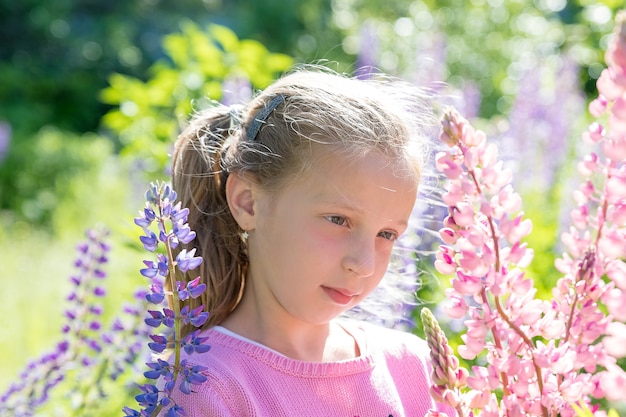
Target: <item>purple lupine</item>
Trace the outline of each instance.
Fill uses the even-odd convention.
[[[530,188],[534,191],[541,193],[549,192],[555,183],[559,168],[572,156],[567,139],[581,133],[574,131],[575,126],[569,121],[580,119],[584,114],[585,99],[580,89],[571,87],[577,84],[579,68],[571,59],[564,57],[559,70],[550,75],[548,66],[538,64],[526,72],[522,78],[509,115],[509,127],[500,136],[498,145],[502,153],[501,158],[510,165],[518,182],[513,184],[516,189]],[[546,84],[546,74],[555,80],[550,84]]]
[[[1,398],[0,413],[9,412],[16,416],[33,416],[37,408],[48,400],[51,390],[66,377],[66,367],[74,361],[88,365],[78,368],[83,370],[89,367],[89,351],[93,352],[99,349],[100,345],[94,338],[95,328],[99,328],[100,308],[92,308],[93,297],[99,298],[96,281],[103,278],[102,266],[107,262],[108,245],[103,241],[108,233],[90,230],[87,234],[87,240],[77,246],[78,256],[74,263],[77,272],[69,278],[74,288],[67,298],[68,308],[65,313],[66,323],[61,327],[65,339],[57,345],[53,351],[42,356],[29,364],[19,378],[20,382],[11,386]]]
[[[81,393],[72,397],[72,404],[66,405],[73,415],[82,415],[97,406],[103,397],[107,395],[103,385],[104,379],[117,380],[122,373],[128,373],[128,368],[136,368],[135,364],[144,351],[147,327],[138,313],[144,309],[136,304],[124,306],[123,314],[114,320],[108,331],[104,331],[105,327],[101,322],[103,310],[100,300],[105,296],[106,291],[102,284],[107,275],[103,268],[108,261],[109,244],[104,240],[108,233],[101,230],[88,230],[87,241],[77,246],[78,257],[74,263],[77,272],[69,278],[73,289],[67,297],[68,307],[64,314],[66,321],[61,330],[64,338],[53,350],[28,364],[19,377],[20,382],[12,385],[0,398],[0,415],[10,414],[17,417],[35,415],[39,408],[54,399],[57,405],[70,399],[63,393],[61,398],[54,395],[58,390],[52,390],[62,383],[68,387],[66,391]],[[141,292],[141,304],[145,303],[145,292]]]
[[[355,66],[355,76],[360,79],[370,79],[378,65],[379,44],[377,34],[373,25],[371,22],[367,22],[362,25],[360,32],[360,45]]]
[[[463,100],[458,104],[458,108],[456,105],[453,107],[457,107],[462,114],[466,115],[467,118],[472,119],[479,117],[480,106],[482,98],[481,94],[480,89],[476,83],[470,80],[465,80],[461,95]]]
[[[413,70],[410,75],[410,80],[417,85],[424,86],[438,90],[445,86],[440,81],[446,79],[447,45],[446,35],[435,30],[431,32],[424,32],[420,34],[419,42],[417,43],[415,55],[413,59]]]
[[[227,106],[238,105],[249,101],[253,94],[253,90],[249,79],[241,76],[232,76],[225,79],[222,84],[222,89],[223,95],[221,101],[222,104]]]
[[[148,338],[150,333],[149,327],[144,320],[143,314],[147,292],[144,290],[139,290],[133,295],[134,303],[127,303],[123,306],[122,314],[114,319],[108,331],[103,333],[101,338],[105,347],[104,355],[109,359],[108,377],[112,380],[115,381],[130,368],[134,370],[133,374],[139,374],[138,363],[141,359],[148,356],[148,351],[145,346],[145,342]]]
[[[195,232],[190,229],[187,223],[188,209],[181,207],[181,203],[176,203],[176,192],[167,184],[160,182],[152,183],[146,194],[146,205],[134,222],[145,232],[139,239],[147,251],[156,252],[162,244],[165,248],[165,253],[155,253],[156,260],[144,260],[145,268],[140,269],[140,274],[149,280],[149,292],[144,296],[147,301],[161,308],[147,311],[148,315],[144,320],[147,325],[156,329],[165,327],[164,334],[150,334],[148,346],[153,352],[160,354],[170,348],[174,352],[169,360],[158,359],[147,363],[148,370],[143,373],[146,378],[157,381],[153,384],[149,383],[139,386],[141,393],[135,397],[141,409],[135,410],[129,407],[123,407],[124,415],[128,417],[157,415],[163,411],[166,417],[184,415],[184,411],[172,398],[173,390],[177,389],[185,394],[191,393],[193,385],[203,384],[207,379],[202,373],[207,369],[181,358],[181,351],[191,354],[206,352],[211,348],[196,330],[182,338],[182,326],[190,324],[198,329],[207,321],[208,315],[203,306],[191,309],[187,306],[181,307],[181,301],[191,298],[198,298],[206,289],[206,284],[200,282],[200,276],[186,283],[175,280],[178,273],[183,274],[195,269],[202,263],[202,257],[195,257],[195,249],[180,249],[175,256],[173,250],[181,244],[189,244],[195,237]],[[172,302],[170,307],[162,306],[167,293]]]
[[[12,131],[11,125],[8,122],[0,121],[0,162],[2,162],[6,157],[9,151],[10,143],[11,143]]]
[[[63,383],[67,391],[81,393],[72,397],[72,404],[66,406],[76,415],[83,415],[84,411],[96,405],[106,394],[102,386],[103,378],[115,379],[119,375],[127,370],[127,364],[135,362],[140,352],[136,345],[144,337],[141,323],[131,323],[125,327],[120,319],[115,321],[109,333],[103,333],[104,326],[101,322],[103,309],[100,303],[106,292],[102,284],[106,274],[104,267],[108,260],[109,244],[105,241],[109,233],[103,230],[90,230],[86,232],[87,240],[77,246],[78,256],[74,263],[76,271],[70,278],[72,289],[67,298],[67,308],[64,314],[66,320],[61,329],[63,340],[58,343],[53,350],[30,362],[19,376],[19,382],[13,384],[0,398],[0,415],[10,415],[18,417],[35,415],[42,406],[53,399],[57,404],[69,400],[65,394],[61,394],[63,400],[56,396],[58,384]],[[127,306],[126,312],[137,315],[138,306]],[[82,388],[77,391],[72,385]]]
[[[56,346],[54,350],[28,363],[18,378],[18,382],[11,384],[7,391],[0,396],[0,414],[4,415],[8,413],[16,417],[24,417],[33,416],[37,407],[47,401],[50,390],[63,380],[64,375],[61,369],[62,365],[67,362],[68,354],[67,348],[68,346],[67,342],[61,342]]]
[[[90,363],[90,356],[101,351],[101,346],[97,332],[101,326],[100,320],[102,312],[100,301],[105,292],[98,282],[106,277],[103,267],[108,261],[107,255],[110,249],[104,239],[108,236],[108,232],[104,231],[88,230],[87,235],[87,241],[76,248],[80,254],[74,265],[78,273],[70,278],[75,287],[68,297],[68,308],[65,312],[69,322],[64,326],[63,331],[73,342],[73,349],[77,355],[77,360],[84,363]]]

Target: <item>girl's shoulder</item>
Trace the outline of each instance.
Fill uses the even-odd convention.
[[[413,356],[420,359],[420,361],[428,359],[429,349],[425,340],[407,330],[403,330],[388,328],[373,323],[365,322],[356,322],[346,321],[341,324],[350,332],[351,332],[359,344],[364,346],[363,353],[370,354],[382,353],[386,356],[396,356],[400,358],[408,356]]]
[[[350,332],[359,331],[368,339],[375,340],[385,343],[387,339],[394,342],[423,344],[427,342],[409,330],[405,330],[386,327],[379,324],[364,321],[342,320],[341,325]]]

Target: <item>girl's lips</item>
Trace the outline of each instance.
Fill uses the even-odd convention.
[[[337,288],[325,287],[323,286],[322,288],[331,299],[336,303],[342,305],[346,305],[350,303],[354,298],[358,294],[354,294],[346,290]]]

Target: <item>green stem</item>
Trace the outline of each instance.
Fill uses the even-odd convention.
[[[173,344],[174,350],[173,373],[172,382],[175,387],[179,375],[181,356],[181,351],[180,347],[181,341],[182,327],[180,319],[180,300],[178,294],[176,278],[176,264],[171,245],[170,236],[165,244],[168,261],[168,275],[165,279],[169,279],[171,290],[171,306],[174,312],[174,335]],[[150,417],[158,416],[163,407],[159,403]],[[165,222],[161,211],[161,207],[159,207],[160,217],[159,219],[165,231]]]

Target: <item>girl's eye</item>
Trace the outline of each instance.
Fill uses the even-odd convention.
[[[341,226],[345,226],[347,224],[347,220],[345,217],[336,215],[329,215],[331,216],[326,216],[327,220],[334,224]]]
[[[395,241],[397,238],[397,234],[393,232],[389,231],[382,231],[380,232],[379,232],[378,236],[391,241]]]

